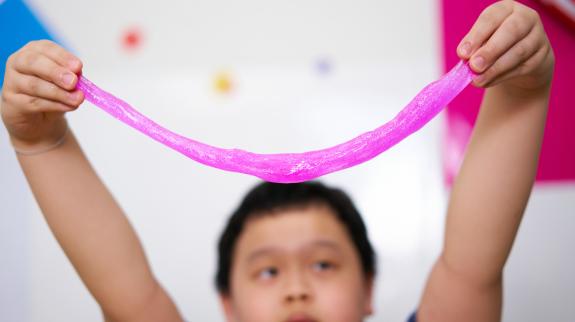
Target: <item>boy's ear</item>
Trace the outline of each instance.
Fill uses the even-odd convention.
[[[232,302],[230,296],[226,294],[220,293],[219,296],[220,300],[226,319],[227,322],[234,322],[236,321],[233,308]]]
[[[374,313],[373,302],[374,278],[375,280],[374,276],[369,276],[366,282],[366,286],[365,293],[366,291],[365,300],[365,305],[364,312],[365,316],[369,316],[373,314]]]

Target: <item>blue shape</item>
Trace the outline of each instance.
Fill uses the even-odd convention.
[[[325,57],[320,59],[316,62],[316,68],[319,73],[323,75],[326,75],[332,72],[333,66],[329,59]]]
[[[30,41],[34,40],[47,39],[53,40],[53,38],[43,24],[22,0],[0,0],[0,88],[2,87],[6,65],[6,61],[11,54],[16,51]]]

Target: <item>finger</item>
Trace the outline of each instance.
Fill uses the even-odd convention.
[[[67,68],[72,72],[76,74],[80,73],[82,68],[82,63],[79,58],[74,55],[62,47],[55,43],[51,41],[46,40],[38,41],[38,45],[37,47],[42,49],[41,52],[47,55],[51,59],[57,63],[61,66]]]
[[[476,86],[482,86],[491,82],[501,75],[506,74],[510,71],[526,61],[537,52],[542,45],[539,31],[535,28],[533,28],[526,37],[505,52],[489,67],[481,74],[473,80]]]
[[[64,104],[72,106],[77,106],[81,104],[84,98],[83,94],[80,90],[72,91],[67,91],[50,82],[44,80],[34,76],[24,75],[18,75],[15,87],[17,93],[25,94],[30,96],[34,96],[54,101],[58,101]]]
[[[504,82],[519,76],[524,75],[529,73],[545,59],[546,55],[548,55],[550,48],[549,46],[545,46],[539,48],[534,55],[533,55],[517,67],[505,73],[500,75],[484,85],[484,87],[490,87]],[[524,82],[537,81],[536,76],[532,79],[526,79]],[[530,84],[525,84],[528,86]]]
[[[534,25],[531,21],[527,20],[522,16],[513,14],[507,18],[483,46],[482,46],[474,53],[470,59],[470,67],[477,73],[482,73],[495,63],[500,57],[516,44],[522,40],[534,29]]]
[[[466,36],[462,40],[458,46],[457,53],[460,58],[466,60],[470,58],[472,54],[486,42],[508,16],[512,14],[513,10],[513,4],[505,1],[503,1],[490,6],[482,12],[473,26]]]
[[[64,104],[60,102],[50,100],[38,97],[31,96],[24,94],[14,94],[14,98],[12,100],[19,106],[25,106],[27,107],[21,111],[24,113],[30,113],[53,112],[61,112],[63,113],[72,111],[78,108],[76,106],[72,106]]]
[[[32,50],[28,51],[23,51],[13,59],[14,69],[22,74],[33,75],[57,85],[66,90],[71,90],[75,87],[77,80],[77,76],[69,70],[61,66],[45,55],[35,51]]]

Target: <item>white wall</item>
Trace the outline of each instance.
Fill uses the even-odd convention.
[[[24,177],[20,170],[10,146],[4,128],[0,132],[0,321],[27,321],[27,303],[30,285],[29,280],[29,266],[28,257],[30,249],[28,236],[30,224],[29,220],[30,216],[29,206],[31,202]]]
[[[121,1],[77,2],[61,0],[44,1],[29,1],[65,42],[85,61],[84,74],[97,84],[123,98],[152,119],[181,134],[211,144],[263,152],[303,151],[330,146],[376,127],[393,117],[423,86],[440,75],[435,1],[247,1]],[[225,219],[247,188],[257,181],[250,177],[206,168],[154,142],[87,103],[80,110],[69,115],[71,125],[94,166],[123,207],[140,236],[156,273],[189,321],[223,321],[212,284],[215,267],[215,242]],[[382,273],[377,281],[376,313],[370,321],[403,321],[416,306],[427,272],[440,247],[446,194],[441,183],[439,145],[442,119],[437,119],[417,134],[367,164],[325,177],[326,182],[342,186],[352,194],[370,227],[371,236],[380,256]],[[0,196],[2,203],[0,222],[1,277],[0,286],[0,321],[99,321],[99,311],[50,233],[33,201],[2,131],[0,150]],[[568,273],[575,270],[569,246],[575,239],[570,232],[575,223],[575,185],[537,187],[535,191],[507,270],[505,321],[564,321],[566,316],[574,316],[575,279]],[[145,39],[143,51],[129,54],[121,50],[119,40],[123,30],[135,24],[143,28]],[[240,87],[231,97],[219,97],[210,87],[214,74],[221,69],[229,69]],[[320,76],[313,69],[316,59],[327,56],[334,64],[333,74]]]

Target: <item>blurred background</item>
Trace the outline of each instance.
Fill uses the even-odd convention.
[[[182,135],[221,147],[234,147],[261,153],[299,152],[331,146],[382,125],[404,107],[417,92],[456,63],[455,48],[482,10],[494,1],[419,0],[401,1],[356,0],[298,0],[286,1],[246,0],[140,1],[0,0],[0,71],[2,79],[6,57],[30,40],[48,38],[57,41],[83,59],[85,77],[121,98],[158,123]],[[224,321],[213,284],[216,256],[215,244],[226,218],[257,179],[204,167],[129,128],[87,102],[78,111],[68,114],[70,124],[94,167],[125,210],[141,239],[154,271],[189,321]],[[417,305],[428,272],[441,247],[447,197],[478,108],[481,91],[470,87],[439,116],[422,130],[366,164],[321,178],[349,192],[364,216],[381,262],[376,291],[376,313],[367,321],[404,321]],[[504,321],[566,321],[575,315],[575,260],[572,249],[575,242],[575,100],[569,96],[575,67],[575,0],[535,2],[523,1],[540,12],[557,55],[557,69],[537,183],[506,270]],[[102,321],[101,314],[48,229],[21,172],[4,129],[0,133],[0,320],[9,322],[32,321]]]

